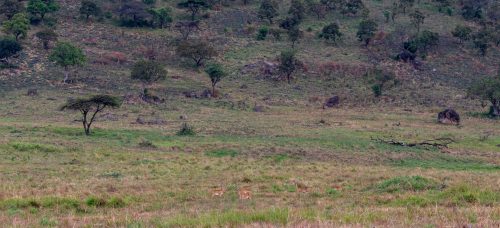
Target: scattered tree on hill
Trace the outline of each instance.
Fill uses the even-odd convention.
[[[328,25],[324,27],[323,27],[322,31],[319,35],[320,38],[324,39],[333,43],[336,44],[337,42],[343,35],[340,31],[338,24],[334,23],[332,23]]]
[[[372,85],[371,88],[373,93],[375,97],[378,97],[382,95],[386,88],[393,86],[398,83],[396,79],[395,81],[395,75],[391,72],[387,72],[379,69],[376,69],[369,71],[365,76]]]
[[[69,43],[63,42],[59,42],[54,49],[48,59],[52,61],[58,65],[64,68],[64,73],[65,77],[63,81],[65,84],[69,78],[69,68],[73,66],[79,66],[84,64],[86,60],[86,57],[81,49]]]
[[[204,61],[205,61],[211,58],[216,55],[216,51],[214,47],[204,41],[196,40],[198,41],[184,41],[180,43],[177,47],[176,51],[179,56],[185,58],[187,58],[193,60],[197,67],[203,65]]]
[[[148,6],[141,1],[129,1],[131,2],[126,2],[120,7],[118,11],[120,19],[122,26],[133,27],[137,27],[150,26],[150,20],[151,14],[147,10]]]
[[[261,4],[258,11],[258,16],[260,19],[264,19],[268,20],[270,24],[273,24],[273,18],[277,17],[279,15],[276,9],[276,3],[271,0],[262,0]]]
[[[424,24],[425,16],[421,11],[417,10],[416,10],[409,15],[411,19],[412,23],[416,28],[417,30],[417,35],[420,31],[420,26]]]
[[[393,23],[394,23],[396,18],[399,13],[399,6],[395,1],[393,4],[390,13],[391,11],[391,18]]]
[[[328,8],[328,9],[332,11],[338,9],[342,7],[345,2],[344,0],[320,0],[321,4],[322,4]]]
[[[82,119],[81,119],[84,129],[84,131],[87,136],[91,134],[91,127],[94,122],[96,117],[98,113],[102,111],[108,107],[113,108],[117,108],[121,106],[121,101],[119,98],[107,95],[96,95],[89,98],[70,99],[61,107],[61,111],[68,110],[76,111],[80,111],[82,115]]]
[[[295,56],[295,51],[293,50],[284,50],[286,51],[282,51],[279,58],[280,62],[279,69],[281,73],[285,76],[288,83],[289,84],[290,84],[293,77],[293,73],[295,72],[297,68],[298,62]]]
[[[305,8],[304,3],[300,0],[291,0],[291,4],[289,10],[288,9],[288,14],[292,17],[296,19],[300,22],[300,21],[304,20],[305,16]]]
[[[439,35],[436,33],[426,30],[425,30],[414,38],[404,43],[404,48],[414,54],[418,51],[422,54],[424,58],[427,52],[430,47],[435,46],[439,44]]]
[[[298,29],[298,25],[297,27],[292,27],[291,29],[287,30],[287,34],[290,41],[291,41],[292,47],[293,48],[295,48],[295,43],[299,40],[302,35],[302,31],[300,31],[299,27]]]
[[[489,114],[494,117],[500,117],[500,73],[495,77],[489,77],[481,80],[475,83],[470,87],[469,91],[469,95],[475,98],[478,98],[484,101],[490,101],[491,105]]]
[[[146,85],[149,84],[160,81],[165,80],[167,75],[167,71],[159,63],[152,61],[141,60],[133,65],[131,72],[131,78],[134,80],[138,80],[142,82],[143,84],[144,90],[146,89]]]
[[[342,11],[343,14],[352,14],[352,15],[356,14],[361,10],[366,8],[361,0],[346,0],[346,2],[344,4]]]
[[[174,27],[181,35],[182,40],[187,40],[192,33],[197,30],[200,30],[199,25],[199,21],[180,21],[176,23]]]
[[[8,38],[1,38],[0,41],[0,62],[3,62],[8,64],[8,59],[13,56],[15,55],[22,50],[22,46],[16,40]]]
[[[46,14],[55,12],[59,10],[59,5],[53,0],[30,0],[28,3],[27,9],[28,13],[34,17],[39,17],[38,19],[42,21],[43,21],[46,15]]]
[[[90,16],[94,16],[96,17],[100,15],[101,13],[101,8],[94,2],[90,0],[84,0],[81,2],[81,6],[79,10],[81,15],[84,15],[86,18],[86,20],[89,20]]]
[[[327,7],[323,4],[320,2],[316,0],[306,0],[308,11],[314,14],[317,18],[319,20],[325,17],[327,9]]]
[[[27,35],[27,33],[30,27],[29,20],[26,15],[27,14],[21,13],[17,13],[19,14],[14,15],[11,19],[3,23],[3,28],[6,33],[14,35],[17,41],[20,38],[24,39]]]
[[[196,17],[197,14],[202,10],[209,7],[208,3],[204,0],[185,0],[185,1],[178,3],[178,7],[181,8],[185,8],[191,15],[191,20],[194,21]]]
[[[214,97],[216,96],[216,92],[215,88],[217,84],[218,83],[219,83],[226,74],[224,70],[222,65],[217,63],[211,63],[210,65],[209,63],[205,69],[205,71],[209,77],[211,81],[212,91],[212,96]]]
[[[399,8],[402,10],[403,14],[406,14],[407,9],[413,7],[413,6],[415,2],[415,0],[399,0]]]
[[[377,23],[372,20],[364,20],[359,24],[357,34],[358,40],[364,42],[365,46],[366,47],[367,47],[375,35],[375,33],[377,30]]]
[[[163,7],[165,8],[152,9],[151,12],[152,16],[153,14],[153,21],[158,28],[162,29],[167,26],[172,22],[171,11],[171,9],[167,7]]]
[[[0,14],[2,14],[6,16],[9,20],[15,15],[24,11],[24,5],[21,1],[17,0],[4,0],[2,4],[0,6]]]
[[[471,28],[467,26],[457,25],[453,31],[452,30],[452,35],[457,38],[459,39],[460,43],[462,43],[465,41],[469,40],[471,37],[472,30]]]
[[[492,38],[490,31],[485,29],[482,29],[473,35],[473,41],[475,48],[477,48],[482,56],[486,56],[487,52],[487,50],[491,47],[490,42]]]
[[[39,39],[40,39],[43,45],[44,49],[48,50],[51,42],[54,42],[58,40],[58,34],[51,29],[46,28],[36,33],[35,36]]]
[[[462,17],[467,20],[482,19],[484,16],[484,7],[487,5],[488,1],[486,0],[463,0],[461,1],[462,5]]]

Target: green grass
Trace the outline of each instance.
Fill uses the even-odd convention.
[[[277,225],[286,225],[288,222],[288,218],[289,214],[288,209],[271,209],[264,211],[229,211],[217,213],[210,213],[197,216],[185,216],[187,215],[176,216],[165,220],[158,223],[158,226],[167,228],[170,227],[238,227],[239,225],[255,223],[267,223]]]
[[[217,149],[219,150],[214,150],[205,152],[205,155],[211,157],[231,157],[236,157],[239,153],[238,151],[229,149]]]
[[[468,185],[459,185],[450,188],[444,191],[430,191],[424,194],[416,195],[410,195],[396,200],[391,202],[390,204],[400,206],[418,206],[422,207],[434,205],[445,205],[464,206],[477,205],[492,206],[500,204],[500,192],[487,189],[481,189],[477,187],[472,187]]]
[[[385,192],[392,193],[396,192],[415,191],[413,192],[428,190],[437,189],[441,187],[437,182],[420,176],[398,176],[400,177],[395,177],[381,182],[377,184],[373,187],[376,191],[381,192]]]
[[[38,144],[34,143],[18,142],[14,142],[9,144],[16,150],[22,152],[37,152],[35,151],[42,152],[57,152],[60,150],[56,147],[51,145]]]
[[[464,159],[456,158],[445,156],[438,156],[431,159],[422,159],[414,158],[397,160],[391,164],[401,167],[414,168],[421,167],[419,168],[438,169],[444,169],[458,171],[488,171],[492,172],[496,171],[500,171],[500,165],[490,164],[482,162],[469,159]]]

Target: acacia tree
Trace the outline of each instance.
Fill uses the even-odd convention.
[[[226,74],[221,64],[215,63],[210,63],[205,69],[205,71],[209,77],[211,81],[212,91],[212,96],[214,97],[216,96],[216,92],[215,88],[218,82],[219,83],[222,79],[222,78],[226,76]]]
[[[172,22],[171,11],[171,9],[167,7],[163,7],[165,8],[153,9],[152,9],[150,13],[153,15],[153,20],[156,25],[161,29],[162,29],[170,23]]]
[[[288,84],[290,84],[293,77],[293,73],[295,72],[297,68],[298,62],[295,56],[295,51],[293,50],[286,50],[281,52],[279,59],[280,59],[279,71],[286,77]]]
[[[142,82],[143,84],[144,95],[146,95],[146,85],[149,84],[163,80],[165,80],[167,75],[167,71],[158,62],[142,60],[134,64],[131,71],[131,78],[134,80],[138,80]]]
[[[22,39],[26,38],[28,31],[30,27],[29,23],[29,19],[27,18],[26,14],[22,13],[17,13],[19,14],[14,15],[11,19],[5,22],[4,21],[3,27],[4,31],[11,34],[15,36],[16,40],[19,40],[19,38],[23,38]]]
[[[474,98],[478,98],[484,101],[490,101],[491,105],[489,114],[494,117],[500,117],[500,70],[499,73],[496,77],[489,77],[479,81],[473,84],[469,89],[469,95]]]
[[[276,9],[276,3],[271,0],[262,0],[258,12],[258,16],[260,19],[264,19],[268,20],[270,24],[273,24],[273,18],[277,17],[279,14],[277,10]]]
[[[338,24],[334,23],[332,23],[328,25],[324,27],[323,27],[322,31],[319,35],[320,38],[324,39],[333,43],[333,44],[337,44],[336,43],[343,35],[340,31]]]
[[[455,29],[451,32],[453,36],[459,39],[460,43],[462,43],[465,41],[469,40],[471,37],[472,30],[471,28],[467,26],[457,25]]]
[[[412,23],[416,28],[417,30],[417,35],[420,31],[420,26],[424,24],[425,16],[421,11],[417,10],[416,10],[409,15],[411,19]]]
[[[3,0],[3,2],[0,6],[0,14],[4,14],[9,20],[15,15],[24,11],[24,4],[18,0]]]
[[[91,127],[94,122],[96,117],[98,113],[102,111],[108,107],[113,108],[117,108],[121,106],[121,101],[119,98],[108,95],[96,95],[89,98],[84,98],[72,99],[68,100],[66,104],[65,104],[59,109],[62,111],[66,110],[79,111],[82,115],[82,119],[81,119],[84,129],[85,134],[88,136],[91,132]]]
[[[216,51],[214,47],[208,44],[207,42],[198,40],[192,41],[187,40],[182,42],[178,45],[176,50],[177,54],[181,57],[186,58],[193,60],[196,65],[196,67],[203,65],[204,61],[205,61],[211,58],[216,55]]]
[[[30,0],[28,3],[27,9],[28,13],[29,13],[34,16],[39,16],[39,18],[42,22],[44,19],[46,14],[55,12],[59,10],[59,5],[53,0]]]
[[[81,49],[69,43],[63,42],[59,42],[56,46],[53,51],[49,57],[49,60],[53,61],[58,65],[64,68],[64,73],[65,77],[63,81],[65,84],[69,78],[69,68],[73,66],[80,66],[84,64],[86,60],[86,57]]]
[[[377,30],[377,23],[372,20],[365,20],[359,23],[357,34],[358,40],[363,42],[365,43],[365,47],[367,47],[375,35],[375,33]]]
[[[79,10],[81,15],[83,15],[85,16],[87,21],[89,20],[90,16],[99,16],[101,13],[101,9],[95,2],[88,0],[84,0],[81,2],[81,6]]]
[[[0,40],[0,62],[3,62],[8,64],[8,59],[16,54],[22,50],[22,47],[16,40],[7,38],[3,38],[1,39]]]
[[[208,3],[204,0],[187,0],[179,3],[178,2],[178,7],[180,8],[184,8],[189,12],[191,13],[191,20],[194,21],[196,17],[197,14],[202,10],[209,7]]]
[[[48,50],[51,42],[54,42],[58,40],[58,34],[54,31],[50,29],[46,28],[36,33],[35,36],[39,39],[40,39],[43,45],[44,49]]]

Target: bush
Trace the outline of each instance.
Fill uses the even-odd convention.
[[[0,39],[0,59],[4,59],[9,60],[7,59],[13,56],[22,50],[20,43],[13,39],[7,38],[4,38]]]
[[[144,83],[151,83],[163,80],[165,79],[167,75],[167,71],[158,63],[153,61],[147,61],[143,60],[134,64],[132,68],[131,74],[131,78],[135,80],[139,80],[143,82]]]
[[[269,28],[265,26],[264,26],[260,28],[259,28],[257,36],[257,38],[255,39],[260,40],[265,40],[268,34],[269,30]]]
[[[196,135],[195,131],[192,126],[188,125],[187,123],[183,123],[180,130],[177,132],[177,136],[192,136]]]

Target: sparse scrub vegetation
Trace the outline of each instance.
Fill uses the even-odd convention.
[[[247,227],[349,227],[354,226],[435,227],[462,226],[497,227],[499,222],[500,188],[495,180],[500,179],[500,107],[498,66],[500,37],[499,2],[494,0],[285,0],[237,0],[225,1],[203,0],[105,0],[1,0],[0,5],[0,210],[0,223],[7,227]]]

